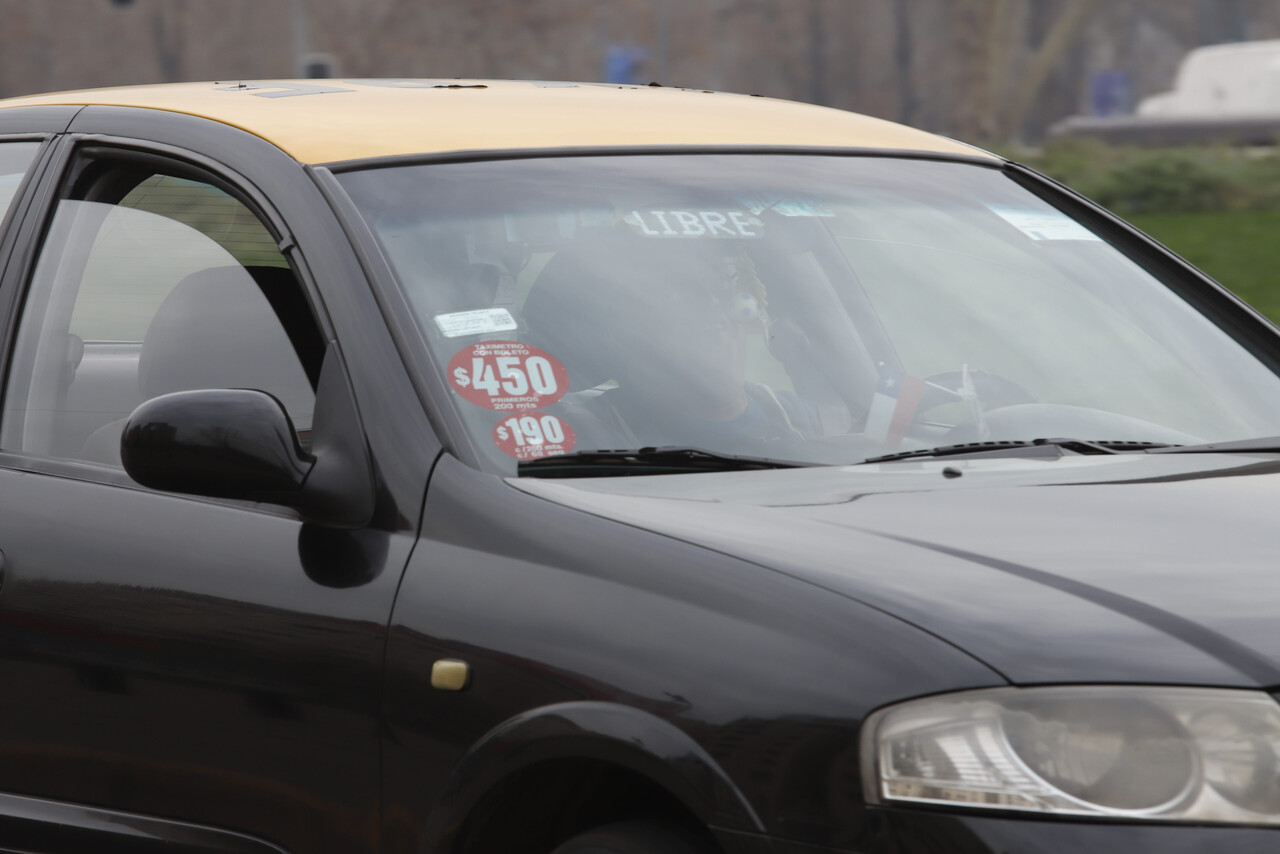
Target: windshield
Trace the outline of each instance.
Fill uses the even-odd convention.
[[[403,288],[469,435],[489,463],[514,472],[516,462],[587,451],[679,446],[720,454],[845,465],[888,453],[973,441],[1070,437],[1087,440],[1186,444],[1280,434],[1280,379],[1240,344],[1120,251],[995,168],[964,162],[809,155],[671,154],[526,159],[402,166],[345,173],[338,177],[367,220]]]

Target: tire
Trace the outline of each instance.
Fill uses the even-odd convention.
[[[643,821],[629,821],[603,826],[574,837],[555,848],[551,854],[711,854],[714,850],[696,836],[674,825]]]

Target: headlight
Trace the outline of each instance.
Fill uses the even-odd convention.
[[[1280,825],[1280,706],[1266,694],[1248,691],[1099,686],[985,690],[927,698],[881,710],[870,717],[863,729],[862,760],[866,793],[872,803],[926,803],[1120,818]]]

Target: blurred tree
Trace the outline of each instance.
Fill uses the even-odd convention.
[[[1088,108],[1091,82],[1099,71],[1129,71],[1133,101],[1167,88],[1182,55],[1199,44],[1232,39],[1280,38],[1280,0],[928,0],[405,0],[0,0],[0,92],[8,94],[165,80],[280,77],[296,74],[295,56],[313,51],[332,56],[350,76],[503,77],[578,80],[600,80],[610,44],[647,50],[635,79],[809,100],[914,124],[966,139],[998,144],[1013,135],[1035,140],[1057,119]],[[289,50],[291,9],[296,46],[300,8],[310,16],[309,48]]]
[[[182,10],[180,3],[177,8],[171,8],[169,3],[160,3],[155,5],[152,15],[152,30],[157,60],[161,71],[162,82],[171,82],[183,80],[182,63],[184,52]]]
[[[1054,15],[1042,40],[1033,43],[1029,24],[1030,0],[955,0],[952,31],[960,56],[958,77],[961,81],[955,133],[962,138],[1000,144],[1021,135],[1031,107],[1042,92],[1051,74],[1085,33],[1086,25],[1102,0],[1036,0],[1036,12]]]
[[[1196,12],[1198,43],[1204,45],[1218,43],[1242,41],[1248,38],[1247,34],[1246,11],[1242,0],[1197,0]]]
[[[1096,10],[1102,0],[1071,0],[1052,25],[1043,41],[1034,51],[1025,73],[1019,75],[1008,112],[998,128],[1000,134],[996,139],[1007,140],[1015,138],[1022,134],[1026,118],[1034,100],[1039,96],[1050,74],[1082,34],[1091,14]]]
[[[900,89],[900,120],[910,124],[918,124],[919,100],[915,84],[915,76],[913,59],[914,43],[911,22],[909,18],[908,3],[894,3],[893,7],[894,15],[894,62]]]
[[[954,75],[959,93],[953,118],[955,133],[959,138],[974,140],[988,140],[997,138],[994,120],[995,109],[992,92],[991,34],[995,31],[997,9],[994,0],[957,0],[952,4],[951,29],[955,50]]]

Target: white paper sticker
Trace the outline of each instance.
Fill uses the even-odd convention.
[[[1099,237],[1062,213],[1055,210],[1013,208],[988,205],[989,209],[1034,240],[1065,240],[1100,241]]]
[[[504,308],[492,308],[438,315],[434,319],[437,326],[443,335],[450,338],[515,330],[517,325],[510,312]]]

